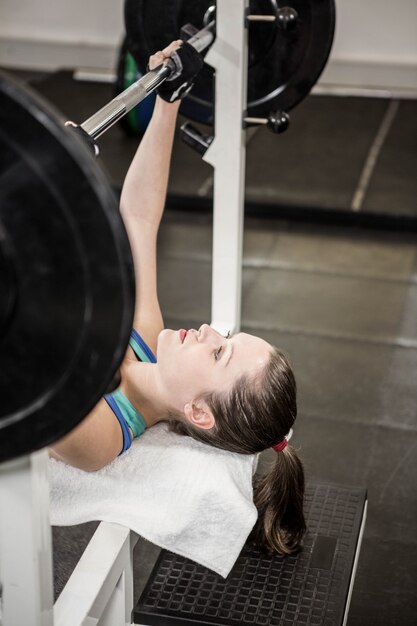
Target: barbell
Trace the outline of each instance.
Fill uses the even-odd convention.
[[[173,67],[169,62],[148,72],[140,79],[136,81],[97,112],[81,124],[81,128],[93,139],[97,138],[155,90],[168,78],[172,71]],[[213,42],[214,36],[213,32],[215,23],[211,23],[202,29],[193,33],[188,41],[196,50],[200,52],[206,49]]]
[[[134,286],[133,265],[128,240],[113,191],[87,146],[67,127],[59,113],[32,91],[1,72],[0,80],[0,462],[31,452],[53,443],[74,428],[95,405],[106,391],[122,360],[128,343],[134,313]],[[272,22],[284,25],[280,30],[289,40],[270,33],[267,46],[263,41],[265,67],[260,69],[262,50],[250,50],[248,117],[268,117],[275,106],[288,110],[306,94],[318,75],[328,55],[334,20],[333,3],[329,0],[293,0],[294,10],[257,0],[246,17],[249,27],[270,28]],[[80,126],[94,140],[166,78],[170,68],[161,67],[151,72]],[[145,62],[151,52],[178,38],[178,31],[152,29],[148,23],[151,14],[161,8],[156,0],[126,0],[126,15],[135,7],[143,12],[128,34],[129,39],[149,25],[149,37],[135,40],[132,50],[139,64]],[[164,5],[175,26],[179,20],[197,23],[190,41],[206,49],[215,36],[214,10],[210,2],[178,0]],[[183,106],[194,119],[211,121],[213,108],[211,86],[212,72],[207,66]],[[300,53],[308,25],[313,30],[306,49]],[[313,44],[320,50],[316,59],[310,58],[308,52]],[[277,55],[289,53],[288,61],[283,56],[275,69]],[[311,77],[304,76],[309,65],[314,69]],[[259,15],[273,18],[262,24]],[[317,41],[319,32],[325,33],[324,41]],[[321,15],[325,23],[317,24]]]

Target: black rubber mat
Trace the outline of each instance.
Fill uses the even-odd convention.
[[[134,623],[149,626],[216,626],[287,626],[295,624],[314,626],[336,626],[343,622],[366,499],[365,489],[311,483],[306,490],[306,508],[308,529],[303,550],[293,557],[265,556],[253,547],[245,545],[229,576],[225,579],[201,565],[166,550],[162,551],[134,612]]]

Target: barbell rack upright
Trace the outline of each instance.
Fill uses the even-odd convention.
[[[205,62],[214,67],[216,84],[215,95],[214,138],[203,159],[214,167],[213,220],[213,249],[211,325],[221,333],[236,332],[240,329],[241,309],[242,257],[246,148],[245,132],[242,123],[242,117],[247,105],[248,32],[245,23],[245,16],[249,5],[248,0],[218,0],[216,11],[216,38],[205,58]]]

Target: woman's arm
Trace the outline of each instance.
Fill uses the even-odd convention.
[[[134,319],[134,325],[155,353],[157,336],[163,328],[163,321],[157,294],[157,280],[156,249],[157,235],[165,204],[172,148],[179,102],[167,103],[158,96],[152,118],[126,176],[121,195],[120,209],[129,237],[135,268],[136,301]],[[176,42],[163,51],[164,58],[168,58],[172,51],[179,46]],[[161,56],[155,55],[151,57],[150,66],[155,65],[161,62]]]
[[[85,471],[96,471],[113,461],[121,451],[123,443],[122,431],[116,417],[103,398],[95,407],[84,420],[65,436],[49,447],[49,456]]]

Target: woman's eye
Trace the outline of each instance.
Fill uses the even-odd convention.
[[[214,352],[214,356],[216,361],[219,359],[222,349],[222,346],[220,347]]]

